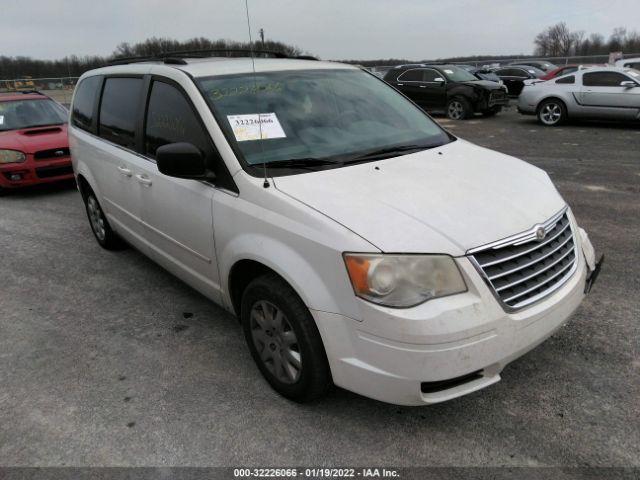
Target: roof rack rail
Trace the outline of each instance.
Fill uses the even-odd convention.
[[[276,58],[290,58],[310,60],[318,60],[317,58],[309,55],[290,56],[282,52],[267,50],[233,49],[204,49],[200,50],[187,50],[163,52],[159,54],[151,56],[141,56],[118,58],[108,63],[109,66],[153,61],[161,61],[167,64],[186,64],[185,58],[204,58],[220,56],[227,57],[234,57],[230,54],[244,53],[248,56],[252,54],[257,55],[270,55]]]

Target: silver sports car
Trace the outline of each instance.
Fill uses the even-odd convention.
[[[523,114],[536,115],[541,123],[548,126],[558,125],[568,118],[581,118],[615,120],[640,120],[640,71],[634,69],[614,67],[592,67],[546,81],[528,80],[518,100],[518,111]]]

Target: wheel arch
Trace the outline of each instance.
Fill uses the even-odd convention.
[[[319,251],[312,264],[303,253],[289,245],[270,237],[254,235],[241,235],[222,249],[217,256],[224,261],[220,264],[220,270],[224,303],[230,311],[240,316],[240,302],[242,293],[251,280],[265,273],[274,273],[283,279],[296,293],[309,309],[334,312],[348,310],[347,315],[357,318],[359,312],[341,255],[329,250]]]
[[[560,102],[564,106],[565,112],[569,117],[569,114],[566,100],[556,95],[549,95],[540,99],[538,102],[536,106],[536,115],[538,114],[541,107],[544,102],[551,100],[555,100]]]

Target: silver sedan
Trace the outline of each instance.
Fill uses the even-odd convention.
[[[552,126],[559,125],[568,118],[582,118],[612,120],[640,120],[640,71],[633,69],[613,67],[595,67],[582,70],[547,81],[528,81],[518,99],[518,111],[523,114],[536,115],[543,125]]]

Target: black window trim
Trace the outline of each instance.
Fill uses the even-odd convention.
[[[144,151],[144,140],[146,128],[146,121],[151,95],[153,83],[157,81],[176,88],[186,101],[199,124],[206,136],[215,156],[219,159],[221,165],[226,171],[226,175],[229,184],[219,185],[209,181],[201,181],[221,191],[227,191],[239,196],[239,190],[227,165],[220,153],[211,135],[189,95],[179,82],[165,76],[158,74],[147,74],[145,77],[145,83],[143,89],[143,97],[144,103],[138,123],[140,130],[140,141],[139,150],[141,158],[155,164],[157,160],[146,155]],[[193,77],[188,76],[193,82]],[[197,83],[193,83],[197,88]],[[198,92],[202,93],[198,87]]]

